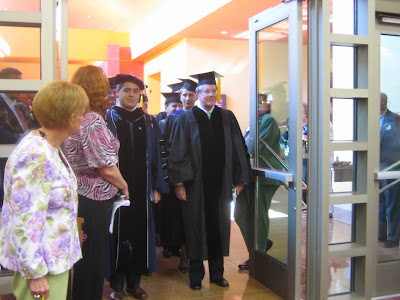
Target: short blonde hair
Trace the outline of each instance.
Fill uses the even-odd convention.
[[[35,115],[40,124],[47,129],[68,129],[70,126],[70,118],[73,114],[88,110],[89,100],[83,88],[75,84],[66,81],[56,80],[45,85],[39,90],[34,99],[32,107]]]
[[[108,94],[109,88],[109,81],[102,69],[99,67],[91,65],[87,65],[79,68],[75,73],[72,78],[71,82],[77,84],[82,87],[85,91],[89,99],[89,106],[90,110],[100,114],[100,115],[104,116],[109,104],[108,100],[105,98]]]

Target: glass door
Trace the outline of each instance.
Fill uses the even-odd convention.
[[[303,159],[306,155],[303,139],[303,107],[306,108],[307,98],[303,91],[303,66],[308,64],[303,59],[304,50],[303,39],[302,1],[291,1],[267,10],[250,19],[250,96],[251,114],[249,150],[256,179],[254,208],[255,218],[254,250],[250,254],[250,274],[285,299],[300,299],[301,274],[302,206],[302,189],[306,187],[302,182]]]
[[[380,34],[380,115],[380,171],[377,178],[380,179],[378,231],[376,289],[376,296],[389,295],[400,293],[400,288],[399,281],[394,279],[400,277],[400,250],[399,246],[400,232],[400,156],[399,152],[400,142],[400,86],[396,79],[398,71],[400,67],[400,36],[395,34],[400,34],[400,25],[395,32],[396,27],[392,27],[393,34]]]

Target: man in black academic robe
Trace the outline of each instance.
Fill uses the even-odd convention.
[[[204,269],[203,260],[209,260],[210,282],[225,287],[230,286],[223,276],[223,256],[229,256],[230,228],[230,206],[232,199],[232,190],[235,186],[239,194],[249,179],[249,167],[245,144],[237,121],[232,112],[215,106],[217,99],[217,88],[213,72],[202,74],[196,75],[199,80],[196,94],[199,100],[199,105],[179,115],[176,120],[171,147],[168,157],[169,181],[175,185],[175,190],[179,199],[183,200],[183,214],[185,237],[189,260],[189,271],[190,287],[195,290],[201,289],[201,282],[204,276]]]
[[[184,231],[182,213],[182,201],[177,198],[173,184],[171,185],[170,192],[162,195],[162,200],[159,202],[161,230],[161,237],[164,248],[162,256],[167,257],[178,254],[180,258],[179,269],[182,273],[186,273],[188,270],[188,261],[186,247],[184,237]],[[179,79],[183,82],[170,85],[173,92],[167,94],[163,93],[164,96],[167,96],[166,101],[177,101],[181,102],[183,106],[183,110],[178,110],[168,115],[166,119],[161,120],[159,124],[165,147],[166,156],[168,154],[171,147],[172,136],[175,120],[179,114],[194,107],[196,98],[196,91],[197,83],[190,79]],[[180,253],[178,251],[180,247]]]
[[[141,273],[148,271],[156,271],[156,261],[154,223],[151,201],[158,202],[160,198],[160,192],[165,192],[167,187],[164,181],[165,175],[162,169],[160,140],[161,134],[154,117],[144,112],[138,105],[140,97],[140,91],[144,89],[144,83],[138,78],[131,75],[118,74],[115,79],[119,93],[120,106],[114,106],[108,113],[106,118],[109,128],[120,142],[119,159],[119,168],[122,175],[128,184],[131,201],[130,207],[121,207],[114,226],[114,234],[113,239],[115,243],[113,251],[116,256],[115,269],[110,278],[110,285],[115,291],[109,298],[114,299],[123,299],[123,288],[126,280],[126,292],[138,299],[147,299],[147,294],[140,286]]]

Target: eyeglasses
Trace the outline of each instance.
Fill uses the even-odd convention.
[[[217,91],[215,90],[204,90],[200,92],[203,94],[208,95],[212,94],[210,95],[216,95],[217,93]]]

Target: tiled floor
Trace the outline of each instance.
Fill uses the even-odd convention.
[[[282,299],[256,280],[248,275],[248,271],[238,271],[237,265],[249,257],[240,231],[235,222],[232,222],[230,256],[225,258],[225,277],[230,283],[230,288],[223,288],[209,283],[208,268],[206,262],[206,275],[203,281],[203,288],[199,291],[194,291],[189,288],[188,274],[183,274],[178,271],[179,257],[165,258],[161,255],[162,247],[157,247],[157,253],[158,271],[150,277],[142,277],[142,286],[148,293],[148,299],[162,300],[175,299],[219,299],[232,300],[247,299],[251,300]],[[269,253],[284,262],[286,258],[287,236],[287,219],[284,215],[288,205],[283,205],[285,196],[278,192],[274,198],[274,202],[271,208],[278,212],[275,217],[271,219],[271,237],[275,242]],[[329,277],[330,281],[329,288],[329,294],[336,294],[350,291],[351,259],[347,259],[338,259],[330,261]],[[329,234],[330,243],[338,243],[349,242],[351,238],[351,211],[335,206],[334,218],[330,219]],[[400,259],[400,248],[384,249],[382,243],[378,244],[378,257],[379,261]],[[306,264],[304,253],[306,253],[306,230],[307,215],[306,211],[303,215],[302,260],[303,272],[302,276],[303,292],[304,296]],[[102,300],[107,300],[111,291],[106,281]],[[13,295],[0,295],[0,300],[14,300]],[[386,299],[390,300],[400,300],[399,296]]]
[[[282,299],[252,277],[249,277],[248,271],[238,271],[238,265],[249,257],[242,237],[240,231],[235,222],[232,222],[232,226],[230,256],[225,258],[225,272],[224,276],[230,283],[230,288],[223,288],[209,283],[208,268],[207,263],[205,263],[206,275],[202,283],[203,287],[200,291],[194,291],[190,289],[189,282],[188,273],[184,274],[178,271],[179,258],[175,257],[169,258],[164,258],[161,254],[162,248],[157,246],[157,253],[158,271],[149,277],[143,276],[141,286],[148,294],[148,299],[160,300],[199,299],[205,299],[210,300],[214,299],[235,300],[241,299],[254,300],[275,300]],[[102,300],[108,300],[111,290],[106,281]],[[14,300],[15,297],[11,295],[0,295],[0,300]],[[124,300],[131,299],[127,296]]]

